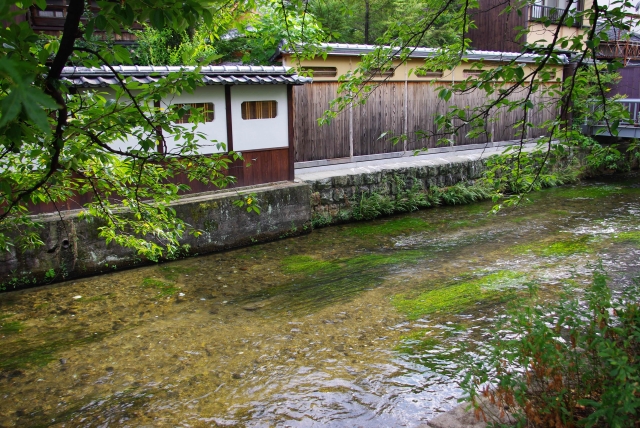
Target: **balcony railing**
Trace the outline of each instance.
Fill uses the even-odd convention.
[[[620,121],[620,126],[631,126],[640,127],[640,99],[635,99],[628,98],[624,99],[614,100],[623,106],[621,107],[628,112],[630,118]],[[591,106],[591,111],[595,113],[596,111],[602,112],[602,104],[600,100],[590,102]],[[593,120],[585,116],[584,123],[586,125],[599,125],[604,126],[607,122]]]
[[[530,20],[535,21],[543,21],[548,19],[553,23],[559,23],[564,11],[564,9],[549,6],[537,5],[530,5]],[[582,19],[576,17],[578,12],[582,11],[582,1],[577,2],[577,8],[569,11],[566,17],[573,16],[574,18],[573,27],[582,27]]]

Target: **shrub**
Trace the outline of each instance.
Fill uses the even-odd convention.
[[[439,196],[444,203],[448,205],[452,205],[467,204],[473,202],[487,199],[491,197],[491,191],[488,186],[474,185],[468,185],[465,183],[458,183],[453,186],[446,188],[441,191]]]
[[[469,353],[465,360],[466,374],[462,387],[476,408],[476,414],[487,416],[480,404],[482,395],[491,403],[512,413],[520,427],[569,427],[586,426],[634,427],[640,405],[639,365],[640,349],[640,308],[638,301],[640,285],[637,281],[614,298],[608,286],[606,274],[599,265],[594,271],[592,283],[584,295],[584,300],[574,297],[561,299],[559,303],[548,306],[536,304],[535,294],[512,311],[494,330],[493,339],[476,353],[474,361]]]
[[[370,220],[378,217],[382,215],[391,215],[394,211],[394,205],[389,196],[384,196],[374,192],[368,194],[363,192],[358,199],[354,200],[352,206],[352,218],[356,220]]]
[[[401,190],[397,196],[395,202],[395,210],[399,212],[410,212],[418,210],[418,209],[433,206],[426,194],[418,183],[416,183],[410,188]]]

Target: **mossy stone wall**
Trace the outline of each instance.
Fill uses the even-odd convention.
[[[451,186],[464,181],[472,181],[481,177],[486,168],[485,159],[480,159],[460,162],[454,162],[446,164],[424,166],[389,168],[385,168],[378,171],[361,173],[346,173],[342,175],[316,180],[306,181],[311,187],[312,217],[330,219],[331,224],[342,220],[339,213],[349,211],[353,200],[363,194],[377,193],[381,195],[395,197],[402,189],[397,185],[398,179],[405,183],[404,189],[411,188],[417,183],[422,190],[428,190],[431,186],[444,187]]]

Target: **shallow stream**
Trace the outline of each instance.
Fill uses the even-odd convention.
[[[568,284],[583,286],[590,282],[590,272],[599,259],[620,284],[640,274],[640,184],[636,181],[596,182],[538,192],[520,207],[489,216],[490,202],[458,207],[443,207],[372,221],[317,230],[309,235],[232,251],[0,295],[0,426],[188,426],[307,427],[311,426],[360,427],[421,426],[432,417],[455,406],[460,395],[458,358],[462,348],[485,340],[496,318],[504,314],[507,302],[526,290],[528,283],[537,283],[543,296],[551,299]]]

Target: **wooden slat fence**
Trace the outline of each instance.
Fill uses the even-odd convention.
[[[383,84],[373,91],[369,97],[366,104],[354,107],[353,120],[354,156],[403,151],[403,144],[392,145],[387,138],[379,138],[385,131],[394,134],[402,134],[404,127],[404,82],[389,82]],[[313,87],[313,84],[308,86]]]
[[[349,121],[348,112],[343,112],[334,120],[329,125],[319,126],[317,120],[329,107],[329,102],[336,97],[338,84],[333,82],[319,84],[294,86],[294,111],[295,137],[301,144],[296,146],[296,155],[295,160],[328,159],[346,157],[350,157],[349,146]]]
[[[432,84],[420,82],[383,82],[372,94],[365,105],[354,107],[352,111],[346,110],[339,114],[329,125],[319,126],[316,121],[328,107],[331,100],[336,97],[337,82],[320,82],[294,87],[295,137],[295,162],[301,162],[346,157],[350,156],[350,120],[353,125],[353,156],[403,152],[406,146],[401,142],[394,146],[388,137],[379,138],[386,131],[391,135],[407,134],[406,151],[438,147],[436,137],[422,138],[415,131],[436,132],[435,116],[446,112],[452,104],[471,109],[485,103],[487,99],[485,93],[480,91],[453,95],[447,103],[436,96],[441,87],[451,85],[447,83]],[[502,110],[492,112],[491,121],[487,125],[487,131],[493,134],[492,138],[485,133],[472,139],[466,135],[471,128],[468,124],[455,136],[442,136],[452,139],[455,145],[463,145],[519,139],[519,130],[513,127],[522,117],[522,111],[518,109],[512,111]],[[536,110],[530,112],[530,120],[537,126],[555,117],[558,111],[558,100],[546,98],[539,93],[534,93],[531,98]],[[545,130],[534,127],[528,131],[528,138],[545,135]],[[526,95],[525,89],[510,95],[510,100],[523,99]]]

